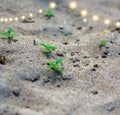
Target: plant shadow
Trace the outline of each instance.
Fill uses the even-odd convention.
[[[11,44],[11,42],[17,42],[19,40],[16,39],[3,37],[0,39],[7,40],[8,43]]]
[[[42,85],[44,86],[49,83],[55,84],[58,80],[58,83],[60,81],[64,82],[63,81],[71,80],[72,78],[65,77],[64,78],[63,73],[52,71],[54,72],[48,71],[46,74],[47,78],[45,79],[43,79],[43,81]]]
[[[52,59],[50,58],[56,59],[51,52],[49,53],[45,52],[41,52],[46,56],[47,59]]]

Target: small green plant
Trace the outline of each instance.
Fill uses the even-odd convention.
[[[33,45],[37,45],[37,44],[36,40],[33,40]]]
[[[46,11],[45,12],[45,16],[49,18],[53,17],[54,15],[53,11],[50,9]]]
[[[106,45],[107,41],[106,40],[102,40],[100,41],[99,41],[98,45],[101,47]]]
[[[48,68],[49,68],[55,71],[56,72],[60,72],[60,74],[63,70],[64,69],[59,66],[59,65],[62,61],[61,57],[60,59],[58,59],[54,62],[49,62],[48,65],[49,63]]]
[[[15,41],[13,42],[17,41],[13,39],[13,37],[17,37],[18,35],[15,33],[13,33],[13,29],[11,28],[7,28],[9,29],[5,32],[6,31],[0,32],[1,36],[2,35],[6,38],[8,39],[8,43],[12,43],[10,42]]]
[[[48,53],[52,52],[51,51],[56,49],[56,46],[51,46],[53,45],[41,43],[40,45],[44,47],[45,48],[45,52]]]

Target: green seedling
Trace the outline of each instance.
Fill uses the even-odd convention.
[[[5,38],[9,39],[8,40],[9,45],[12,41],[16,42],[17,41],[13,39],[13,37],[17,37],[18,35],[15,33],[13,33],[13,29],[11,28],[7,28],[9,29],[5,32],[6,31],[0,32],[1,36],[2,34]]]
[[[45,48],[45,52],[48,53],[52,52],[51,51],[56,49],[56,46],[51,46],[53,45],[41,43],[40,45],[44,47]]]
[[[107,41],[106,40],[102,40],[100,41],[99,41],[98,45],[101,47],[106,45]]]
[[[33,45],[37,45],[37,44],[36,40],[33,40]]]
[[[48,68],[49,68],[56,72],[60,72],[60,74],[63,70],[59,65],[62,61],[61,57],[60,59],[58,59],[54,62],[49,62],[48,65],[49,63]]]
[[[54,15],[53,11],[49,9],[50,10],[45,11],[45,16],[49,18],[53,17]]]

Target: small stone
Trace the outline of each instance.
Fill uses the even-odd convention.
[[[92,66],[98,68],[98,64],[96,64],[94,65]]]
[[[62,57],[64,57],[64,54],[61,52],[57,52],[57,54],[56,52],[57,56]]]
[[[82,58],[89,58],[89,56],[85,56]]]
[[[110,43],[113,44],[115,42],[112,40],[110,40]]]
[[[60,85],[58,83],[57,87],[60,88]]]
[[[79,57],[74,57],[76,58],[72,59],[72,62],[75,63],[80,61]]]
[[[65,45],[66,45],[69,43],[67,42],[62,43]]]
[[[4,56],[0,56],[0,64],[5,64],[6,60],[6,57]]]
[[[96,69],[94,68],[92,68],[91,71],[96,71]]]
[[[75,54],[75,52],[71,52],[71,56],[74,56]]]
[[[106,49],[109,49],[109,46],[105,46]]]
[[[107,58],[107,55],[106,54],[102,54],[102,58]]]
[[[83,28],[81,27],[77,27],[77,30],[81,30]]]
[[[43,62],[40,63],[43,65],[45,65],[45,63]]]
[[[98,94],[98,92],[99,91],[95,90],[90,91],[94,94]]]
[[[108,55],[109,51],[105,51],[102,53]]]
[[[14,96],[19,97],[20,95],[20,89],[18,88],[14,88],[12,92],[14,95]]]
[[[76,65],[72,65],[75,67],[79,67],[79,64],[74,64]]]
[[[62,26],[59,27],[60,31],[61,30],[65,28]]]
[[[79,57],[76,57],[75,60],[77,62],[81,61],[80,60]]]

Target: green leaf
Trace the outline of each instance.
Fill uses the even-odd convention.
[[[43,43],[42,43],[40,45],[45,47],[46,49],[47,45]]]
[[[1,35],[8,36],[8,33],[3,31],[4,32],[0,32]]]
[[[8,34],[11,34],[13,30],[11,29],[13,28],[8,28],[8,32],[7,30]]]
[[[51,69],[55,67],[54,63],[53,62],[49,62],[49,66],[47,66]]]
[[[56,65],[59,65],[62,61],[61,57],[60,60],[59,58],[56,62]]]
[[[15,34],[9,34],[8,38],[9,37],[17,37],[19,35]]]
[[[52,46],[50,47],[54,50],[58,48],[56,46]]]
[[[105,40],[101,40],[98,44],[100,45],[98,46],[102,46],[106,45],[107,41]]]
[[[57,65],[62,62],[62,59],[58,59],[57,61],[53,62],[49,62],[48,64],[50,65],[47,67],[57,72],[62,72],[63,69]]]
[[[55,15],[54,14],[52,11],[52,10],[48,9],[50,10],[45,11],[45,16],[49,17],[49,18]]]
[[[17,37],[18,35],[14,33],[12,35],[12,30],[13,32],[12,28],[9,28],[7,32],[3,31],[4,32],[0,32],[1,35],[8,37]]]
[[[59,67],[57,70],[58,72],[62,72],[63,69]]]
[[[45,49],[45,52],[48,53],[51,51],[49,49]]]
[[[45,47],[45,52],[49,53],[50,52],[52,51],[50,50],[55,50],[57,48],[54,46],[49,45],[51,44],[47,44],[41,43],[40,45],[44,47]]]

